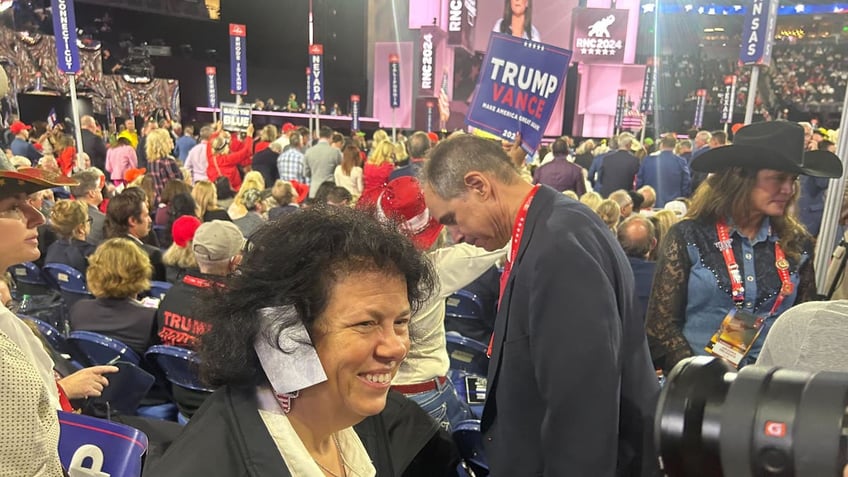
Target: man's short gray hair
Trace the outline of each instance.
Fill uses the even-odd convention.
[[[79,182],[79,185],[70,187],[70,192],[74,197],[79,198],[85,195],[90,191],[98,189],[100,185],[100,176],[97,172],[90,170],[86,170],[75,173],[72,177],[75,180]]]
[[[440,197],[444,199],[452,199],[462,195],[466,192],[465,175],[472,171],[490,174],[498,180],[505,184],[512,184],[520,179],[517,172],[499,143],[491,140],[469,135],[462,135],[441,142],[429,152],[429,158],[422,170],[422,182],[428,184],[433,191]]]
[[[202,126],[199,132],[199,136],[201,140],[208,140],[209,138],[212,134],[214,130],[212,126],[210,125],[205,125],[203,126]]]
[[[617,142],[618,144],[618,149],[628,150],[629,151],[635,138],[631,133],[625,133],[627,132],[619,134]]]

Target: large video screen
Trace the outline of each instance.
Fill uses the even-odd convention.
[[[454,55],[452,100],[451,105],[451,115],[446,126],[450,129],[463,127],[466,114],[479,77],[482,62],[492,32],[504,33],[568,49],[571,43],[570,39],[572,10],[577,6],[577,0],[476,0],[476,16],[473,37],[473,52],[456,49]],[[549,127],[551,134],[556,134],[562,126],[562,108],[558,107]],[[521,21],[512,22],[515,14],[521,14]]]
[[[78,2],[116,8],[122,8],[148,12],[158,14],[183,17],[201,20],[220,20],[221,16],[221,0],[77,0]]]

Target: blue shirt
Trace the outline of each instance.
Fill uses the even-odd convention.
[[[10,144],[10,148],[14,156],[22,156],[27,158],[32,162],[32,166],[35,167],[42,156],[34,146],[28,141],[16,137]]]
[[[175,141],[174,155],[184,164],[190,150],[197,144],[194,138],[184,135],[179,138]]]
[[[826,193],[829,185],[829,179],[825,178],[819,178],[808,176],[800,176],[800,196],[798,202],[799,219],[813,236],[817,236],[820,231],[824,207]]]

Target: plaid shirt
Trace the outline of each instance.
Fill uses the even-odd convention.
[[[153,178],[155,195],[154,198],[154,205],[158,206],[165,183],[173,179],[181,180],[184,179],[177,163],[172,157],[168,157],[150,161],[148,165],[149,172]]]
[[[295,147],[288,147],[285,151],[281,153],[277,160],[277,166],[279,174],[279,178],[286,181],[295,180],[303,184],[309,184],[309,179],[305,176],[304,167],[304,154]]]

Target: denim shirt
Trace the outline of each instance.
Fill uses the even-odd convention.
[[[689,260],[692,265],[689,272],[685,323],[683,329],[683,334],[694,352],[699,355],[707,354],[704,348],[719,327],[726,314],[736,305],[732,299],[729,275],[722,255],[715,245],[718,241],[715,225],[688,221],[691,225],[690,233],[684,233]],[[790,280],[794,286],[792,294],[785,297],[775,313],[769,314],[782,287],[775,264],[774,245],[779,238],[772,231],[767,217],[753,240],[743,235],[730,223],[733,253],[742,275],[744,291],[744,300],[740,308],[759,317],[765,318],[762,330],[746,359],[739,366],[750,363],[756,360],[768,332],[777,317],[795,303],[799,287],[799,270],[810,258],[810,250],[806,248],[798,261],[790,259]]]

